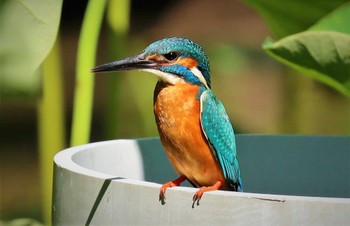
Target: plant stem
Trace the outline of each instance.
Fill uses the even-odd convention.
[[[38,120],[39,142],[40,168],[42,188],[42,203],[43,216],[45,225],[49,225],[51,221],[51,202],[52,196],[53,166],[52,162],[55,154],[65,147],[65,122],[64,109],[63,86],[59,46],[59,38],[57,38],[56,42],[48,56],[44,62],[42,67],[43,85],[43,92],[42,97],[38,102]]]
[[[90,73],[90,69],[94,66],[96,57],[96,49],[97,49],[99,33],[103,18],[104,11],[107,0],[101,0],[97,1],[91,0],[88,3],[83,22],[78,45],[77,63],[76,70],[76,84],[74,104],[71,141],[71,146],[74,146],[87,143],[89,142],[92,112],[94,80],[93,74]]]

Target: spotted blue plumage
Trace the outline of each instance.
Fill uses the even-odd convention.
[[[207,138],[214,154],[220,165],[222,169],[224,176],[227,180],[232,190],[239,191],[243,191],[242,181],[240,173],[240,170],[237,158],[236,146],[234,132],[232,125],[227,114],[223,105],[216,97],[212,91],[207,90],[202,93],[200,97],[201,109],[201,124],[203,132]]]

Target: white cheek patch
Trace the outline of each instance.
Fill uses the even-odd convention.
[[[142,69],[141,71],[149,72],[156,75],[159,79],[167,83],[174,85],[179,82],[182,81],[183,81],[183,79],[177,76],[170,73],[164,72],[154,69]]]
[[[200,81],[207,89],[210,89],[203,75],[200,70],[196,67],[192,67],[191,70],[191,71]]]

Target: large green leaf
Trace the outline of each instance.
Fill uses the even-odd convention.
[[[341,6],[324,17],[311,27],[307,30],[318,31],[323,30],[336,31],[348,34],[350,35],[350,28],[349,24],[350,18],[350,2],[347,3]]]
[[[349,1],[347,0],[278,0],[280,1],[272,0],[243,0],[247,3],[261,14],[261,15],[266,21],[270,27],[272,31],[277,38],[281,38],[295,33],[301,32],[307,29],[314,24],[323,17],[344,3]]]
[[[274,43],[271,39],[266,40],[263,46],[264,50],[270,55],[283,63],[288,65],[304,74],[312,77],[335,88],[344,94],[350,97],[350,36],[339,32],[327,31],[308,31],[289,36]]]
[[[0,95],[30,95],[32,96],[40,92],[40,88],[41,80],[39,76],[40,73],[35,73],[49,52],[53,45],[57,34],[61,12],[62,0],[2,0],[0,3],[0,29],[1,33],[0,38]]]

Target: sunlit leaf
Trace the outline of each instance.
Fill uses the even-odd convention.
[[[267,53],[281,62],[295,69],[304,74],[312,77],[335,88],[344,94],[350,97],[350,36],[342,33],[330,31],[308,31],[289,36],[274,43],[271,39],[266,40],[263,46],[264,49]]]
[[[0,95],[13,95],[17,96],[21,95],[32,96],[38,94],[40,91],[41,80],[39,76],[40,73],[35,73],[49,52],[52,47],[56,37],[60,20],[62,0],[4,0],[0,2],[0,29],[1,33],[0,38]]]
[[[310,28],[308,30],[318,31],[323,30],[327,30],[341,32],[345,33],[350,35],[350,28],[349,24],[350,18],[350,2],[348,2],[327,15]]]
[[[295,33],[301,32],[307,29],[327,14],[346,2],[349,2],[346,0],[300,0],[278,0],[280,1],[272,0],[243,0],[248,4],[260,13],[260,14],[266,21],[270,27],[273,33],[277,38],[281,38]]]

